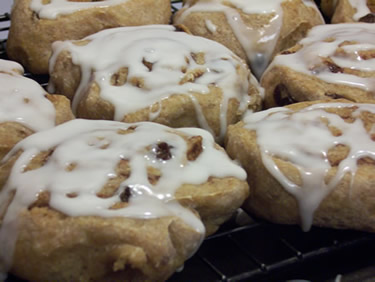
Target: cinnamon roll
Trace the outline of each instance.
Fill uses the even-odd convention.
[[[112,121],[100,121],[76,119],[49,130],[37,133],[25,139],[16,145],[1,165],[0,194],[0,269],[3,274],[9,271],[21,278],[33,281],[164,281],[196,251],[204,237],[212,233],[241,205],[249,193],[245,171],[229,159],[224,150],[215,144],[213,137],[205,130],[189,128],[175,130],[155,123],[140,123],[128,124]]]
[[[236,123],[247,109],[255,111],[260,108],[262,90],[243,61],[225,47],[214,41],[176,31],[173,26],[159,25],[137,27],[126,27],[106,30],[77,41],[57,42],[53,44],[54,53],[51,59],[50,89],[71,98],[73,109],[78,117],[93,119],[104,119],[128,122],[151,121],[174,127],[200,127],[209,131],[220,141],[224,135],[228,124]]]
[[[229,127],[226,142],[226,148],[229,155],[238,160],[248,173],[248,180],[252,193],[244,205],[246,209],[259,216],[273,222],[285,224],[301,224],[306,231],[313,225],[344,229],[354,229],[375,232],[375,212],[374,208],[375,186],[375,104],[355,103],[342,99],[335,101],[326,101],[303,102],[248,115],[242,122]]]

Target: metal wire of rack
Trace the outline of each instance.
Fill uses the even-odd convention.
[[[238,224],[235,217],[222,226],[218,232],[206,239],[196,254],[186,262],[184,269],[171,277],[168,282],[199,281],[286,281],[292,279],[306,279],[316,281],[335,281],[338,274],[343,274],[343,281],[375,281],[375,234],[345,230],[336,230],[313,227],[309,233],[302,232],[300,228],[295,226],[281,226],[258,220],[251,219],[245,214],[241,214],[248,220],[247,224]],[[35,76],[27,72],[25,75],[44,85],[48,82],[48,76]],[[0,58],[7,59],[6,52],[6,39],[0,39]],[[0,22],[10,22],[10,14],[1,14]],[[11,275],[6,282],[23,281]],[[181,3],[181,0],[172,0],[173,11],[177,10],[176,3]],[[6,25],[0,32],[8,30],[10,25]],[[357,273],[357,269],[366,269],[362,272]]]

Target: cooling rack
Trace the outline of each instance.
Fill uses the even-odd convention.
[[[184,268],[170,278],[168,282],[201,281],[288,281],[296,279],[315,281],[375,281],[375,234],[371,234],[357,231],[337,230],[313,227],[311,231],[306,233],[296,226],[285,226],[272,224],[261,220],[252,218],[242,211],[221,227],[219,231],[205,240],[196,254],[186,262]],[[0,33],[9,30],[10,14],[0,14],[0,22],[5,23],[5,27],[0,28]],[[48,81],[48,76],[34,76],[26,71],[26,76],[35,80],[45,86]],[[6,50],[6,39],[0,39],[0,58],[7,59]],[[172,0],[173,11],[177,10],[182,1]],[[23,281],[11,275],[6,282],[18,282]]]

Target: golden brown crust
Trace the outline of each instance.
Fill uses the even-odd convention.
[[[226,142],[227,153],[233,158],[238,160],[248,173],[248,182],[252,190],[250,197],[246,200],[244,207],[253,213],[259,216],[276,223],[289,224],[300,224],[299,208],[295,197],[288,193],[263,165],[261,154],[257,142],[256,131],[244,129],[244,122],[229,127]],[[351,188],[351,176],[347,173],[332,191],[321,203],[314,215],[313,225],[336,228],[353,229],[375,232],[375,211],[372,206],[375,196],[375,168],[373,160],[369,161],[363,160],[358,162],[358,168]],[[286,177],[297,184],[301,182],[299,172],[292,163],[278,158],[273,157],[273,160]],[[325,179],[326,183],[336,174],[338,162],[346,156],[348,151],[339,146],[330,149],[329,160],[333,165]],[[317,103],[329,103],[329,100],[297,103],[286,107],[292,110],[296,111]],[[367,132],[375,123],[375,114],[366,113],[359,116],[366,125]],[[352,110],[340,110],[333,107],[327,111],[338,114],[345,120],[350,121]],[[336,101],[345,104],[350,102],[341,99]],[[331,133],[334,134],[334,128]]]
[[[272,57],[279,52],[289,47],[293,46],[296,42],[304,37],[309,29],[314,26],[323,23],[320,14],[314,9],[310,7],[306,7],[300,0],[290,0],[282,4],[283,14],[283,20],[279,37],[273,50]],[[246,53],[239,41],[237,39],[231,27],[228,23],[226,16],[221,12],[193,12],[186,17],[182,23],[190,30],[192,34],[202,36],[220,43],[224,45],[230,49],[244,60],[247,61]],[[256,28],[260,28],[269,24],[273,15],[265,14],[246,14],[239,10],[243,22],[248,26]],[[214,34],[207,28],[206,20],[210,20],[217,28]],[[173,18],[176,23],[187,8],[185,8],[178,11]],[[193,1],[192,5],[199,1]]]
[[[332,16],[331,23],[338,23],[351,22],[355,22],[356,21],[352,18],[356,12],[356,8],[352,7],[352,6],[348,0],[338,0],[336,7]]]
[[[37,207],[23,213],[19,220],[19,234],[11,272],[20,277],[32,281],[149,281],[164,281],[181,265],[189,254],[194,250],[201,236],[176,217],[168,217],[147,220],[123,218],[75,217],[67,217],[60,213],[45,207],[41,208]]]
[[[31,0],[16,0],[12,10],[12,21],[7,46],[7,53],[10,58],[19,62],[24,65],[31,73],[44,74],[48,73],[48,63],[51,53],[51,44],[55,41],[73,39],[80,39],[104,29],[122,26],[131,26],[151,24],[168,24],[171,15],[170,0],[131,0],[121,4],[104,8],[95,8],[83,10],[71,14],[58,16],[57,19],[41,19],[29,8]]]

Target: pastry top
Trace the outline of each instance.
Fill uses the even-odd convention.
[[[375,31],[372,24],[364,23],[348,23],[346,24],[333,24],[316,26],[310,30],[307,37],[303,39],[295,46],[283,52],[275,57],[269,68],[270,70],[274,66],[284,66],[304,74],[310,75],[329,83],[340,84],[361,89],[375,94],[375,67],[374,63],[375,51]]]
[[[187,0],[175,19],[175,23],[183,23],[188,16],[193,13],[219,12],[224,14],[236,38],[242,47],[253,72],[259,78],[271,60],[282,28],[283,18],[283,9],[282,5],[289,5],[290,0],[265,0],[261,1],[257,0],[211,0],[205,1]],[[314,1],[304,0],[301,4],[315,9],[317,14],[321,15]],[[214,34],[217,28],[210,20],[206,20],[207,28]],[[251,25],[247,24],[250,18]]]
[[[96,8],[100,8],[117,5],[127,2],[129,0],[115,0],[87,1],[89,0],[83,1],[55,0],[44,1],[46,0],[31,0],[30,7],[32,11],[36,12],[39,18],[51,19],[55,19],[60,15],[64,15],[69,14],[85,9]]]
[[[245,180],[247,175],[244,170],[229,159],[223,150],[218,147],[209,133],[201,129],[189,128],[176,130],[154,123],[142,123],[128,124],[112,121],[97,121],[76,119],[49,130],[37,133],[18,143],[8,155],[5,161],[17,157],[7,181],[0,192],[0,215],[4,213],[9,195],[16,188],[15,195],[5,214],[0,232],[1,249],[7,247],[11,250],[17,236],[10,235],[12,228],[3,228],[16,219],[20,212],[36,202],[41,194],[48,193],[48,204],[52,209],[72,217],[82,216],[121,217],[151,219],[167,216],[177,216],[204,237],[204,225],[190,209],[182,207],[175,197],[175,192],[184,184],[198,185],[206,182],[212,177],[224,178],[229,177]],[[11,256],[3,258],[7,267],[10,263]],[[121,171],[116,170],[120,165]],[[11,255],[12,251],[6,253]]]
[[[313,215],[323,199],[336,187],[346,174],[350,174],[353,180],[360,163],[375,163],[375,104],[369,104],[349,103],[345,100],[339,100],[335,103],[316,102],[300,103],[281,108],[274,108],[247,116],[244,120],[244,128],[256,132],[258,146],[261,153],[263,164],[271,174],[298,202],[301,215],[302,226],[307,231],[313,222]],[[280,160],[292,164],[298,172],[296,177],[290,178],[282,172],[285,167],[280,166]]]
[[[23,72],[22,66],[12,61],[0,60],[0,123],[9,122],[15,122],[20,123],[34,131],[38,131],[50,128],[55,126],[55,106],[46,97],[46,93],[42,87],[35,81],[22,76]]]
[[[227,125],[227,111],[229,100],[234,99],[239,103],[239,111],[245,111],[253,99],[257,101],[259,97],[249,96],[249,83],[257,84],[246,65],[227,48],[216,42],[182,32],[176,32],[174,26],[160,25],[151,25],[138,27],[128,27],[105,30],[87,37],[81,41],[73,41],[55,42],[53,46],[54,52],[50,62],[50,70],[54,70],[54,65],[60,53],[67,51],[70,55],[74,64],[81,68],[81,81],[74,95],[72,104],[74,111],[84,96],[87,86],[94,81],[98,84],[101,98],[111,103],[114,107],[114,119],[121,121],[125,115],[158,103],[172,95],[186,95],[193,100],[196,108],[197,118],[202,127],[212,132],[203,114],[199,104],[191,93],[210,94],[210,87],[220,88],[222,93],[221,104],[220,126],[221,130],[220,135],[224,135]],[[154,120],[159,114],[160,106],[159,110],[150,112],[149,120]],[[51,81],[50,85],[52,92],[54,87]]]

